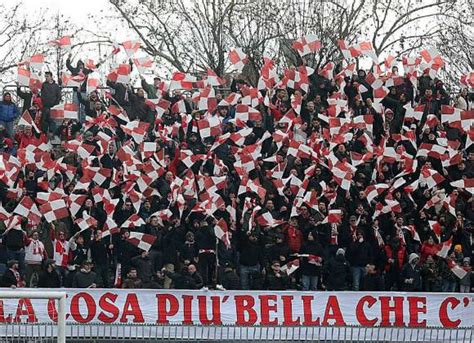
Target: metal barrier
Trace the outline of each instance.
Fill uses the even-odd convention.
[[[277,342],[306,342],[318,340],[325,342],[474,342],[474,328],[463,328],[451,329],[429,328],[381,327],[307,327],[299,326],[295,327],[229,326],[195,326],[124,324],[109,325],[105,324],[68,324],[66,330],[68,343],[81,342],[90,342],[103,343],[164,341],[183,342],[217,342],[221,341],[232,342],[268,341]],[[17,323],[1,323],[0,328],[0,342],[36,343],[57,342],[53,339],[57,325],[46,323],[23,324]]]

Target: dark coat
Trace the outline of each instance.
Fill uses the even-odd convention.
[[[44,271],[40,274],[37,288],[59,288],[61,285],[61,283],[59,275],[54,269],[51,273]]]
[[[241,289],[239,276],[232,270],[228,270],[224,272],[222,279],[222,286],[227,290],[239,290]]]
[[[313,276],[320,276],[321,272],[321,265],[316,265],[318,264],[310,263],[310,258],[303,257],[301,261],[299,270],[302,275]],[[306,254],[318,256],[322,258],[324,254],[323,249],[320,243],[316,241],[306,241],[302,246],[300,253],[302,254]]]
[[[41,89],[41,99],[45,108],[50,108],[60,103],[61,99],[61,90],[58,84],[57,83],[53,81],[52,83],[44,82]]]
[[[408,263],[403,266],[401,273],[401,278],[402,290],[405,291],[422,291],[421,274],[420,266],[416,265],[413,267],[410,263]],[[413,283],[407,283],[408,278],[409,279],[413,279]]]
[[[350,266],[343,255],[338,255],[334,258],[329,260],[329,262],[325,265],[324,272],[326,282],[325,282],[327,290],[332,291],[340,291],[348,289],[348,284],[352,277]]]

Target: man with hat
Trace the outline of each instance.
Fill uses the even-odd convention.
[[[3,275],[1,281],[1,285],[4,287],[8,287],[15,288],[24,287],[25,283],[19,271],[19,261],[17,260],[9,260],[7,263],[8,269]]]
[[[421,291],[421,271],[418,263],[420,259],[416,253],[411,253],[409,256],[408,263],[403,266],[401,273],[401,281],[402,287],[401,285],[403,291]]]

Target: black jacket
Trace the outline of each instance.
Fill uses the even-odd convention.
[[[379,273],[374,273],[376,274],[367,274],[363,276],[361,284],[361,290],[364,291],[381,291],[385,290],[383,279]]]
[[[300,264],[300,272],[302,275],[313,276],[319,276],[321,273],[321,266],[313,263],[309,263],[310,259],[305,257],[303,257]],[[300,251],[301,254],[306,254],[318,256],[322,258],[323,256],[323,249],[320,243],[316,241],[308,241],[304,242]]]
[[[334,258],[329,260],[329,262],[324,266],[325,274],[324,272],[326,282],[325,282],[327,290],[332,291],[340,291],[348,289],[348,284],[352,277],[350,266],[343,255],[338,255]]]
[[[290,283],[289,278],[285,273],[281,272],[277,274],[272,271],[271,271],[267,273],[267,274],[265,282],[265,288],[269,290],[285,290],[289,288]]]
[[[41,89],[41,97],[43,104],[44,108],[50,108],[60,103],[61,99],[61,90],[58,84],[57,83],[53,81],[52,83],[44,82]]]
[[[17,286],[17,280],[13,272],[9,269],[7,269],[4,273],[2,277],[1,282],[2,287],[6,287]]]
[[[349,246],[348,255],[348,259],[352,266],[361,267],[365,267],[368,263],[372,262],[372,252],[370,244],[365,240],[361,243],[357,242],[359,241],[354,242]]]
[[[40,274],[37,288],[59,288],[61,285],[61,283],[59,275],[54,269],[51,273],[44,271]]]
[[[402,287],[402,291],[422,291],[421,282],[421,271],[419,266],[417,264],[414,268],[410,263],[406,263],[403,267],[400,276],[400,280]],[[410,279],[413,279],[411,283],[406,282]]]
[[[222,279],[222,286],[227,290],[239,290],[241,289],[239,276],[232,270],[228,270],[224,272]]]

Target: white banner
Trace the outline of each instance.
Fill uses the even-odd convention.
[[[449,328],[469,328],[474,326],[474,294],[435,293],[343,292],[317,292],[231,291],[147,290],[93,289],[69,289],[67,303],[67,322],[85,324],[96,323],[103,324],[214,325],[253,326],[318,326],[400,327],[411,328],[426,327]],[[51,322],[56,319],[56,300],[25,299],[0,299],[0,323],[42,323]]]

